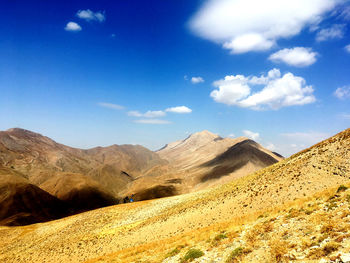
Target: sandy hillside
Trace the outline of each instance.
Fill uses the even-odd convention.
[[[1,227],[0,262],[96,262],[100,261],[125,262],[178,262],[179,256],[183,257],[190,247],[201,244],[201,248],[209,258],[201,262],[208,262],[212,259],[220,258],[221,262],[225,262],[224,256],[236,246],[237,236],[246,234],[232,232],[235,227],[241,227],[245,232],[243,222],[253,221],[252,226],[264,221],[255,221],[259,215],[278,222],[277,233],[289,225],[290,233],[301,231],[293,218],[302,219],[306,213],[291,215],[285,224],[281,217],[274,219],[269,213],[290,213],[292,205],[304,204],[303,199],[310,198],[318,213],[325,212],[321,218],[332,220],[333,216],[330,211],[337,211],[341,220],[347,220],[347,215],[341,216],[335,208],[344,209],[348,190],[341,191],[341,195],[333,197],[339,185],[349,183],[350,178],[350,129],[337,135],[289,158],[253,174],[215,188],[178,196],[109,207],[92,211],[51,222],[22,227]],[[229,251],[223,250],[221,255],[213,253],[210,244],[215,236],[226,230],[231,230],[226,234],[232,242]],[[348,237],[344,237],[337,248],[331,248],[331,253],[322,254],[323,249],[315,258],[325,257],[346,246]],[[309,221],[318,227],[315,239],[322,233],[321,228],[326,221]],[[313,196],[333,187],[322,200]],[[257,238],[267,246],[272,237],[265,236]],[[181,252],[165,259],[166,254],[177,248]],[[334,228],[329,231],[329,240],[335,241]],[[245,262],[263,262],[251,254],[255,257]],[[268,255],[272,253],[261,249],[260,253]],[[297,243],[294,247],[297,253],[301,248]],[[319,244],[323,248],[325,238]],[[281,241],[281,235],[276,235],[279,241]]]

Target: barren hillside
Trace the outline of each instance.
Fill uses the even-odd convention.
[[[285,260],[291,260],[303,262],[322,258],[338,257],[337,251],[345,251],[349,246],[347,205],[348,193],[346,187],[338,187],[342,184],[348,184],[350,179],[350,128],[335,136],[269,167],[248,176],[239,178],[230,183],[215,188],[178,196],[109,207],[88,212],[51,222],[13,228],[1,227],[0,261],[6,262],[178,262],[180,258],[186,259],[187,253],[191,247],[200,249],[204,254],[202,258],[206,263],[214,259],[224,263],[229,256],[234,263],[238,258],[246,262],[279,262]],[[305,243],[299,236],[306,236]],[[197,254],[192,251],[191,255]]]

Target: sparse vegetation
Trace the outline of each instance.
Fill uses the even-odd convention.
[[[337,188],[337,193],[345,191],[349,188],[343,185],[340,185],[338,189]]]
[[[288,258],[284,255],[288,252],[288,244],[286,241],[275,238],[276,239],[272,239],[269,243],[271,260],[274,262],[283,262],[287,261]]]
[[[228,258],[227,257],[226,263],[232,263],[237,262],[237,260],[243,253],[243,248],[241,247],[237,247],[237,248],[233,250]]]
[[[172,250],[168,253],[167,254],[165,258],[173,257],[174,256],[178,254],[179,252],[180,254],[181,249],[182,248],[178,247]]]
[[[182,262],[190,262],[197,258],[202,257],[204,255],[204,251],[203,253],[200,249],[192,248],[189,250],[188,250],[182,259]]]

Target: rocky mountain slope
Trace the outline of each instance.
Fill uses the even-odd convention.
[[[246,262],[281,262],[286,261],[313,262],[322,258],[327,261],[345,258],[349,243],[348,228],[349,222],[348,203],[348,188],[340,185],[350,185],[350,128],[314,146],[266,168],[247,176],[236,179],[230,183],[197,192],[171,197],[108,207],[46,223],[14,228],[0,227],[0,262],[52,262],[59,261],[82,262],[176,262],[201,255],[196,262],[235,262],[239,260]]]
[[[128,187],[128,184],[134,180],[144,172],[156,165],[164,165],[168,162],[163,160],[155,153],[139,145],[114,145],[107,147],[99,147],[87,150],[78,149],[70,147],[57,143],[49,138],[33,132],[17,128],[0,132],[0,165],[10,171],[15,171],[27,180],[30,184],[40,188],[68,204],[75,212],[87,210],[118,203],[122,197],[118,195],[121,191]],[[8,173],[8,184],[14,173]]]

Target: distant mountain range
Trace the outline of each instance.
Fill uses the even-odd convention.
[[[49,138],[27,130],[16,128],[0,132],[0,207],[3,212],[0,215],[0,224],[25,224],[49,220],[71,214],[114,204],[121,203],[124,197],[134,195],[135,201],[157,198],[191,192],[227,182],[235,178],[241,177],[277,162],[283,158],[279,155],[271,152],[255,142],[244,137],[234,138],[223,138],[208,131],[198,132],[181,141],[170,143],[156,153],[138,145],[114,145],[107,147],[98,147],[86,150],[69,147],[58,143]],[[24,201],[20,205],[18,200],[33,200],[32,202]],[[54,212],[51,207],[59,207]]]

